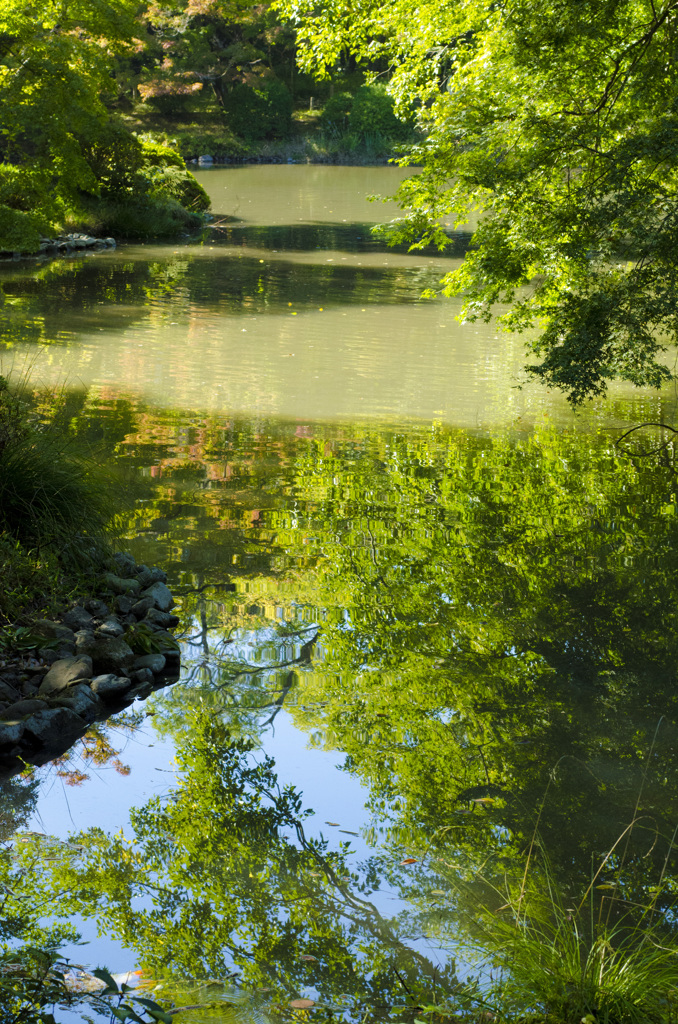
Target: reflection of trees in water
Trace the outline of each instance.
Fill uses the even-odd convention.
[[[448,992],[457,983],[452,965],[440,967],[416,947],[406,922],[383,915],[368,895],[380,883],[374,865],[368,863],[354,871],[349,862],[349,842],[332,849],[324,839],[306,834],[300,794],[291,785],[280,789],[270,759],[251,756],[248,745],[231,740],[227,730],[206,713],[194,715],[177,758],[180,776],[179,786],[131,813],[132,834],[111,836],[95,829],[81,834],[75,841],[85,849],[82,859],[58,864],[53,873],[53,888],[65,893],[62,908],[95,917],[136,952],[145,969],[154,977],[225,977],[235,970],[240,981],[249,990],[266,985],[275,996],[288,999],[312,989],[320,1003],[377,1014],[403,998],[407,990],[444,986]]]
[[[161,492],[171,516],[165,523],[175,551],[190,550],[199,590],[230,566],[239,593],[187,594],[185,610],[219,641],[238,630],[253,664],[281,662],[299,656],[305,629],[320,628],[309,665],[300,665],[285,699],[297,722],[348,754],[348,765],[370,784],[375,831],[387,831],[395,841],[426,846],[441,826],[473,856],[493,850],[499,864],[525,850],[547,789],[538,827],[558,870],[575,885],[588,876],[591,851],[604,852],[632,819],[637,799],[644,814],[628,842],[633,856],[647,853],[658,872],[671,831],[675,805],[675,678],[678,661],[676,638],[674,474],[671,464],[635,463],[601,439],[543,433],[517,441],[444,432],[408,437],[378,431],[319,428],[302,440],[267,423],[248,431],[211,425],[192,432],[191,490],[177,451],[156,452]],[[194,689],[177,689],[163,699],[169,718],[179,723],[183,704],[203,697],[227,716],[264,706],[282,692],[283,673],[259,673],[254,689],[223,652],[193,678]],[[636,871],[627,858],[625,876],[642,889],[653,880]],[[289,632],[301,629],[290,656]],[[277,617],[287,631],[271,632]]]
[[[534,838],[543,852],[532,860],[540,878],[548,868],[567,897],[581,895],[599,861],[633,820],[635,824],[604,866],[598,895],[613,915],[646,903],[667,862],[657,910],[671,908],[676,864],[669,843],[676,819],[677,527],[672,453],[636,462],[604,438],[539,432],[529,437],[484,436],[444,430],[400,432],[354,425],[306,425],[196,417],[111,405],[83,402],[70,408],[75,431],[101,431],[119,447],[119,460],[141,499],[124,526],[139,559],[170,564],[174,585],[184,588],[187,682],[152,698],[159,728],[175,736],[192,779],[208,784],[215,760],[233,757],[221,727],[256,739],[282,704],[317,741],[346,752],[348,767],[369,786],[374,838],[384,846],[367,868],[370,884],[388,886],[410,900],[399,937],[424,934],[449,942],[472,900],[486,898],[489,885],[519,880]],[[116,917],[149,948],[171,905],[178,916],[169,938],[181,963],[188,962],[194,932],[210,951],[228,947],[251,967],[248,983],[260,978],[263,961],[248,959],[214,908],[237,894],[236,929],[251,912],[268,964],[281,934],[273,904],[298,897],[314,939],[347,948],[340,934],[323,932],[327,906],[310,890],[271,888],[268,911],[247,901],[247,880],[235,867],[257,862],[252,878],[275,878],[290,858],[305,871],[304,851],[293,854],[277,839],[264,859],[250,831],[247,852],[236,844],[227,870],[209,853],[204,871],[193,829],[229,844],[237,807],[211,821],[208,803],[192,782],[171,808],[157,804],[139,813],[131,862],[135,873],[152,853],[168,880],[157,913],[140,920],[122,906],[132,890],[121,876],[103,900],[115,897]],[[92,836],[90,871],[115,861],[113,840]],[[201,748],[190,714],[202,702],[216,746]],[[301,991],[301,962],[288,960],[277,981],[287,992]],[[183,860],[172,877],[171,851],[178,839]],[[306,937],[291,948],[316,956]],[[385,990],[370,989],[369,999],[389,1001]],[[401,866],[403,852],[413,853],[418,864]]]
[[[161,325],[167,319],[190,318],[195,308],[231,316],[288,312],[291,304],[297,311],[357,303],[403,304],[418,301],[423,290],[436,284],[440,272],[420,268],[378,267],[287,261],[279,254],[263,262],[258,255],[214,248],[209,259],[187,247],[175,254],[158,259],[127,258],[123,253],[113,256],[55,260],[36,270],[5,269],[0,275],[0,338],[5,349],[22,344],[50,343],[77,344],[80,334],[124,331],[136,322],[150,318]],[[239,235],[235,247],[250,244]],[[255,249],[262,241],[257,234]]]

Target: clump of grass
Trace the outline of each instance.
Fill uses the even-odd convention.
[[[629,915],[611,924],[591,915],[591,905],[569,906],[552,886],[545,892],[525,887],[516,898],[505,894],[506,902],[492,912],[483,907],[472,923],[474,938],[492,968],[499,971],[499,978],[485,995],[486,1002],[494,1004],[501,1019],[572,1024],[664,1024],[678,1018],[678,950],[666,944],[659,928],[649,923],[650,908],[644,920]]]
[[[31,417],[26,381],[17,388],[10,388],[6,380],[0,376],[0,565],[3,583],[0,599],[0,618],[11,622],[30,609],[51,604],[59,592],[63,601],[76,585],[90,587],[110,552],[117,501],[110,480],[105,477],[91,454],[80,449],[68,435],[52,427],[42,425]]]

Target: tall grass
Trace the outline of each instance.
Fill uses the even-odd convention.
[[[24,610],[21,605],[36,605],[42,594],[48,604],[51,591],[68,590],[79,583],[90,586],[110,552],[114,518],[120,504],[110,479],[100,467],[94,453],[85,450],[65,432],[41,423],[32,414],[27,378],[13,388],[0,376],[0,560],[4,585],[0,597],[0,619],[8,620]]]

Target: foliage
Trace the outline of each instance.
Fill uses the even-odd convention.
[[[421,173],[407,180],[397,194],[408,215],[392,229],[395,237],[419,244],[446,244],[440,217],[465,225],[472,211],[479,212],[472,248],[462,266],[445,277],[445,292],[464,295],[465,319],[489,318],[496,303],[511,305],[499,319],[511,331],[539,330],[528,336],[527,347],[542,360],[528,368],[548,385],[563,389],[574,404],[604,391],[611,378],[657,387],[671,378],[661,354],[678,336],[678,291],[675,286],[677,217],[675,79],[670,71],[677,14],[673,3],[648,0],[525,0],[506,6],[478,0],[381,3],[371,0],[316,5],[312,0],[280,0],[276,7],[297,26],[302,67],[325,73],[346,50],[364,63],[380,57],[390,62],[394,74],[389,87],[400,107],[416,105],[425,141],[411,147],[409,159],[424,165]]]
[[[404,139],[411,134],[407,124],[396,116],[394,100],[387,92],[385,86],[372,84],[362,86],[355,92],[348,116],[348,125],[350,130],[359,134],[378,133],[396,139]]]
[[[236,83],[224,98],[224,104],[229,116],[229,125],[238,134],[247,139],[260,139],[286,136],[290,132],[292,109],[292,98],[285,84],[276,78],[262,78],[254,85]]]
[[[0,125],[0,208],[8,207],[0,229],[0,248],[36,250],[40,233],[55,231],[67,220],[89,215],[99,205],[114,204],[138,208],[150,195],[156,216],[174,215],[174,231],[191,219],[177,215],[176,206],[185,200],[191,209],[205,209],[205,199],[193,177],[175,167],[164,174],[157,171],[157,150],[152,154],[156,167],[151,175],[142,145],[117,116],[109,111],[105,101],[114,87],[110,75],[116,59],[131,49],[136,28],[137,6],[127,0],[103,0],[98,4],[70,3],[66,11],[60,3],[42,4],[39,14],[14,0],[7,0],[0,14],[0,30],[4,43],[0,57],[0,82],[4,99]]]

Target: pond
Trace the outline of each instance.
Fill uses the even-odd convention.
[[[95,730],[63,760],[3,786],[0,824],[5,842],[17,833],[29,898],[74,921],[86,945],[63,941],[73,962],[133,975],[144,989],[195,1007],[176,1016],[185,1021],[321,1018],[380,1020],[452,998],[460,980],[486,971],[495,937],[486,926],[528,891],[556,893],[565,913],[587,899],[598,918],[627,920],[670,907],[678,867],[671,839],[678,816],[678,525],[674,449],[663,431],[648,428],[619,441],[635,422],[674,422],[675,394],[616,389],[576,417],[559,398],[524,380],[522,342],[487,325],[457,323],[458,302],[420,297],[464,254],[461,235],[449,255],[391,252],[371,236],[371,225],[398,212],[364,197],[392,191],[402,172],[391,168],[258,166],[201,171],[216,219],[202,238],[1,269],[2,371],[62,389],[43,399],[44,417],[95,443],[130,501],[123,522],[124,545],[140,562],[165,568],[180,604],[183,667],[180,681]],[[78,1012],[60,1008],[57,1020],[80,1020]]]

